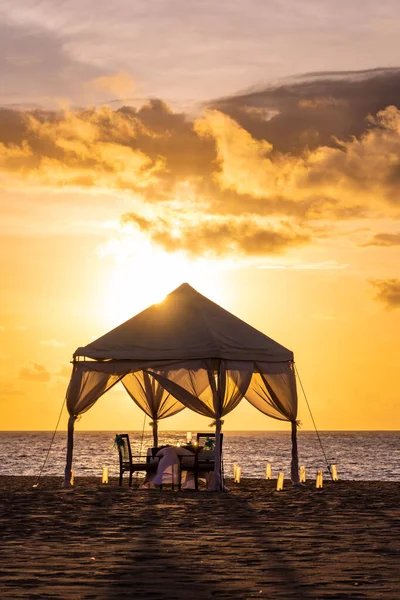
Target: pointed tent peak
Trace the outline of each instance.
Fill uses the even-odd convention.
[[[166,298],[173,295],[179,295],[183,294],[184,295],[191,296],[195,295],[202,296],[199,292],[188,283],[184,282],[172,291],[171,292],[167,294]]]
[[[133,360],[171,360],[217,358],[235,360],[281,362],[293,360],[293,353],[284,347],[201,294],[187,283],[184,283],[168,294],[162,302],[154,304],[85,347],[78,348],[74,355],[96,359]]]

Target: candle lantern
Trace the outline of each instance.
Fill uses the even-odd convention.
[[[266,463],[266,478],[267,480],[271,480],[272,478],[272,468],[270,463]]]
[[[73,470],[71,470],[70,483],[71,486],[75,485],[74,484],[74,475],[75,471]]]
[[[186,440],[187,444],[190,444],[192,441],[192,432],[190,431],[189,430],[186,434]]]
[[[276,490],[278,491],[282,491],[283,487],[284,479],[284,474],[285,473],[281,472],[278,474],[277,485]]]
[[[331,470],[332,480],[334,481],[338,481],[337,465],[331,465]]]
[[[234,463],[233,468],[233,472],[234,480],[236,483],[236,475],[238,464],[236,463]]]
[[[235,481],[236,483],[240,483],[241,477],[241,472],[242,470],[240,466],[237,466],[236,469],[236,476]]]
[[[300,483],[305,483],[306,481],[306,467],[304,466],[300,466]]]
[[[108,484],[108,467],[103,467],[102,472],[102,484]]]
[[[177,442],[176,446],[179,447],[181,446],[181,443],[179,442]]]
[[[317,470],[316,484],[316,488],[318,489],[322,489],[323,487],[323,472],[324,471],[320,470],[318,472]]]

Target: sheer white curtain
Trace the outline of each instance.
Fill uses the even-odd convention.
[[[132,399],[152,420],[154,448],[158,446],[158,420],[174,415],[183,410],[186,407],[167,391],[162,386],[157,380],[148,373],[142,371],[138,371],[127,375],[122,379],[122,383]]]
[[[64,487],[70,486],[73,451],[73,445],[74,425],[76,420],[79,415],[84,413],[92,407],[98,399],[122,378],[124,374],[115,374],[99,371],[87,370],[86,366],[75,363],[71,379],[67,391],[67,408],[70,415],[68,425],[67,454],[64,478]]]
[[[271,417],[279,420],[290,421],[292,429],[292,449],[291,478],[293,483],[299,483],[298,455],[297,442],[297,406],[298,402],[293,362],[271,363],[256,362],[254,366],[254,372],[249,386],[245,395],[246,399],[254,406],[263,413]]]

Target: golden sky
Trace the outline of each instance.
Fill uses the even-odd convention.
[[[3,84],[0,91],[0,278],[0,383],[1,429],[53,429],[67,388],[73,351],[95,339],[185,282],[293,351],[317,424],[322,429],[398,429],[400,424],[399,394],[400,274],[400,80],[398,34],[400,9],[394,1],[366,2],[361,16],[354,1],[338,6],[325,1],[287,2],[284,14],[279,4],[252,0],[246,3],[175,2],[173,14],[160,3],[130,2],[96,2],[4,1],[0,5],[0,62]],[[79,429],[142,429],[143,415],[118,386],[79,420]],[[226,429],[282,429],[286,424],[269,419],[244,402],[224,420]],[[186,410],[159,425],[165,429],[200,429],[209,421]],[[299,415],[305,429],[313,427],[301,392]]]

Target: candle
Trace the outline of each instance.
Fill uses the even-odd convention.
[[[318,489],[322,489],[323,485],[323,471],[321,470],[320,469],[317,473],[316,484],[316,488]]]
[[[104,484],[108,484],[108,467],[103,467],[102,472],[102,483]]]
[[[305,483],[306,481],[306,467],[304,466],[300,466],[300,483]]]
[[[75,485],[74,484],[74,475],[75,471],[73,470],[71,470],[70,483],[71,486]]]
[[[190,431],[189,430],[186,434],[186,438],[187,444],[190,444],[192,440],[192,432]]]
[[[234,463],[233,468],[233,472],[234,480],[236,483],[236,475],[238,464],[236,463]]]
[[[177,442],[176,446],[179,447],[181,446],[181,443],[179,442]]]
[[[281,492],[283,489],[283,482],[285,478],[285,474],[283,473],[279,473],[278,478],[276,482],[276,490],[277,492]]]
[[[236,483],[240,483],[241,477],[241,470],[242,470],[240,466],[237,466],[236,471],[236,476],[235,481]]]
[[[270,463],[267,463],[266,466],[266,479],[268,480],[272,479],[272,468]]]
[[[331,465],[331,472],[333,481],[338,481],[338,476],[337,469],[336,465]]]

